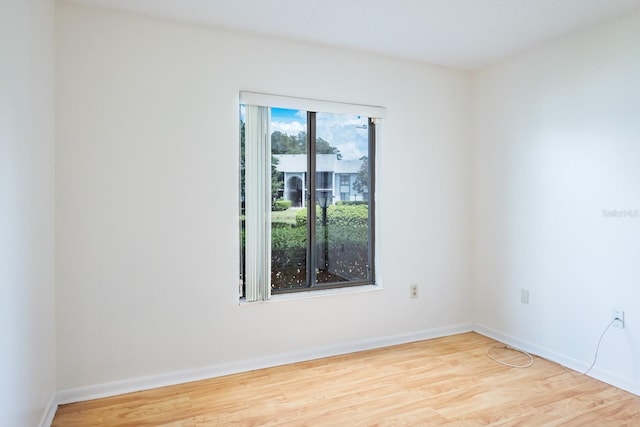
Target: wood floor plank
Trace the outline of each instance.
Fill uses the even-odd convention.
[[[474,333],[458,335],[266,369],[91,401],[60,406],[53,421],[53,427],[128,426],[279,426],[287,425],[332,426],[348,424],[352,426],[391,425],[475,426],[640,426],[640,397],[574,372],[539,357],[531,367],[524,369],[506,367],[489,359],[484,352],[496,341]],[[514,364],[525,361],[519,354],[496,352]]]

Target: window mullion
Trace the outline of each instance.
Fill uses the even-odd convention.
[[[307,240],[308,244],[307,251],[307,286],[312,287],[315,283],[315,276],[317,267],[315,226],[316,222],[316,211],[315,207],[316,203],[316,112],[307,111],[307,187],[308,191],[307,206]]]
[[[368,280],[374,280],[375,276],[375,204],[376,200],[375,193],[375,180],[376,165],[375,161],[376,157],[376,126],[375,119],[369,117],[368,122],[368,180],[367,184],[369,191],[368,210],[369,214],[368,221],[369,243],[369,265]]]

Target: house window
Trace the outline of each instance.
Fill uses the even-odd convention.
[[[316,172],[316,188],[319,190],[332,190],[332,171],[325,171],[321,172]],[[334,148],[336,147],[331,147]]]
[[[385,109],[246,93],[242,93],[240,111],[240,157],[241,243],[240,294],[248,301],[268,300],[272,294],[340,287],[375,284],[375,197],[368,197],[367,203],[352,205],[336,205],[340,191],[333,178],[342,165],[358,162],[360,170],[358,178],[370,194],[375,194],[375,169],[376,117],[382,117]],[[354,106],[375,114],[353,115]]]

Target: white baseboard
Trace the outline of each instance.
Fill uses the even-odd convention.
[[[58,393],[54,393],[51,397],[39,424],[40,427],[50,427],[52,423],[56,413],[58,407],[57,394]]]
[[[473,331],[512,346],[526,351],[576,371],[583,372],[589,368],[590,363],[579,361],[568,356],[561,354],[519,338],[504,333],[480,324],[474,323],[473,327]],[[640,396],[640,382],[631,380],[606,370],[601,369],[596,366],[589,372],[588,376],[592,377],[611,385],[634,394]]]
[[[64,404],[118,395],[127,393],[211,378],[259,369],[277,366],[360,351],[463,333],[473,331],[473,323],[461,324],[409,333],[341,344],[304,351],[281,354],[257,359],[252,359],[236,362],[219,364],[198,368],[171,372],[155,375],[69,389],[58,390],[56,404]]]

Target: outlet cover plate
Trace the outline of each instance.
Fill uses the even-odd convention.
[[[619,309],[612,309],[612,315],[611,320],[612,318],[613,323],[612,325],[617,328],[624,329],[624,311]]]
[[[410,286],[410,298],[414,299],[418,298],[418,286],[417,284],[413,284],[411,285]]]

